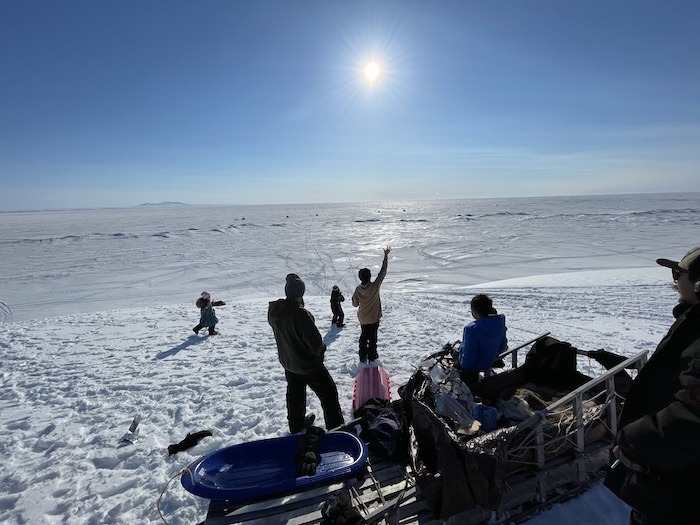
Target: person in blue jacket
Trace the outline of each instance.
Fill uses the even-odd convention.
[[[498,355],[506,349],[507,345],[505,316],[497,312],[493,305],[492,301],[486,294],[478,294],[471,299],[471,313],[474,319],[464,327],[462,341],[459,348],[459,364],[461,380],[468,385],[478,382],[479,378],[479,372],[487,370],[491,368]]]

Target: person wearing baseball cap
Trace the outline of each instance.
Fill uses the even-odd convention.
[[[656,260],[657,264],[671,269],[674,282],[679,292],[679,302],[678,309],[683,311],[687,305],[692,304],[700,300],[700,245],[689,250],[684,257],[679,261],[675,261],[662,258]]]
[[[680,260],[658,259],[657,264],[671,269],[674,284],[679,294],[679,301],[673,311],[676,320],[647,363],[639,372],[631,386],[619,418],[617,442],[611,453],[623,464],[608,470],[605,483],[615,494],[632,507],[630,523],[644,525],[668,525],[698,523],[697,503],[700,499],[700,245],[689,250]]]

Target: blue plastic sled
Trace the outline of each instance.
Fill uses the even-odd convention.
[[[195,495],[213,500],[225,500],[235,505],[243,505],[264,499],[300,492],[308,489],[331,484],[360,472],[365,464],[368,452],[366,445],[356,435],[346,432],[337,431],[325,433],[319,449],[320,458],[315,475],[296,477],[296,457],[298,453],[298,442],[302,435],[295,435],[244,443],[223,448],[202,457],[188,466],[189,472],[182,473],[181,482],[184,488]]]

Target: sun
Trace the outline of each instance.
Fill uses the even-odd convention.
[[[380,67],[376,62],[372,61],[367,64],[364,69],[364,74],[366,79],[371,83],[375,83],[378,79],[380,75],[381,71]]]

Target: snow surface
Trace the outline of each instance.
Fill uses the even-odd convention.
[[[490,293],[499,312],[506,314],[512,346],[545,331],[582,349],[602,348],[626,355],[654,349],[673,321],[670,311],[678,299],[667,270],[654,264],[657,257],[679,258],[699,241],[700,193],[689,194],[284,206],[195,207],[57,211],[0,214],[0,320],[4,321],[0,347],[0,452],[4,459],[0,479],[0,524],[161,524],[156,502],[170,479],[197,457],[223,446],[286,434],[285,382],[266,314],[268,302],[282,296],[285,274],[296,271],[307,284],[306,302],[328,346],[325,363],[336,381],[346,418],[350,416],[353,377],[357,370],[358,322],[350,300],[358,269],[366,265],[376,275],[385,245],[393,246],[382,294],[384,313],[379,332],[379,356],[392,377],[393,392],[408,379],[421,357],[460,337],[463,325],[470,320],[468,302],[475,293]],[[600,485],[529,520],[530,525],[588,523],[627,524],[627,507]],[[187,493],[175,479],[162,496],[161,511],[170,525],[196,523],[204,518],[208,502]],[[213,337],[191,333],[199,317],[194,302],[203,289],[228,304],[217,308],[220,335]],[[346,328],[330,328],[329,294],[334,283],[345,293]],[[191,432],[206,429],[214,434],[187,451],[169,457],[165,448]],[[140,419],[140,439],[133,445],[118,443],[134,416]],[[307,406],[322,419],[319,401],[310,392]],[[595,373],[594,365],[582,359],[581,371]]]

